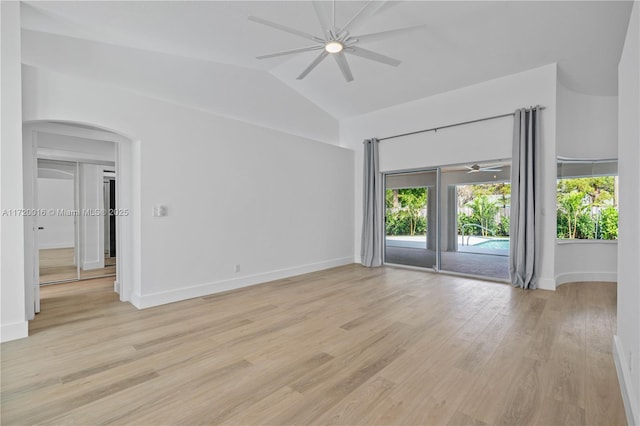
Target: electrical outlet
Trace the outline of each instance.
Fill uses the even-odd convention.
[[[240,264],[236,264],[234,270],[236,273],[240,272]]]

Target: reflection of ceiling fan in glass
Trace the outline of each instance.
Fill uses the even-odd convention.
[[[332,2],[331,14],[325,8],[325,2],[315,0],[312,1],[316,14],[325,34],[321,37],[257,17],[249,16],[249,20],[304,38],[314,43],[314,45],[276,53],[269,54],[257,57],[257,59],[264,59],[311,51],[320,51],[319,55],[309,65],[296,79],[301,80],[328,56],[333,56],[346,81],[351,82],[353,78],[345,53],[392,66],[398,66],[401,61],[363,48],[355,45],[364,42],[372,42],[410,32],[423,27],[424,25],[378,32],[354,37],[350,32],[363,17],[372,13],[372,5],[376,4],[378,11],[385,2],[381,2],[370,0],[350,19],[341,26],[336,26],[336,0]]]
[[[468,173],[485,172],[499,172],[503,170],[495,167],[501,167],[498,164],[485,166],[481,167],[481,166],[477,164],[474,164],[470,166],[464,166],[468,169]]]

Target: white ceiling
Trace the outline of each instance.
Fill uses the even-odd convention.
[[[427,26],[410,34],[361,46],[403,61],[395,68],[353,56],[348,57],[355,81],[346,83],[335,62],[328,58],[300,82],[296,78],[318,53],[310,52],[259,61],[255,56],[311,45],[307,40],[249,21],[246,17],[253,15],[321,36],[322,32],[310,1],[154,2],[28,2],[23,5],[23,28],[213,62],[245,67],[270,73],[297,92],[338,119],[361,114],[552,63],[557,61],[562,83],[578,92],[599,95],[615,95],[617,91],[617,69],[632,2],[604,1],[469,1],[413,1],[376,4],[371,9],[376,11],[365,19],[355,33],[363,34],[422,24]],[[336,18],[338,26],[356,12],[365,2],[337,1]]]

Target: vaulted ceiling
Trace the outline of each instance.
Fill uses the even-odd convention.
[[[615,95],[617,91],[617,69],[632,2],[604,1],[421,1],[389,2],[373,5],[372,12],[354,32],[368,33],[424,24],[420,29],[408,34],[366,44],[366,48],[402,60],[397,68],[353,56],[348,58],[355,80],[347,84],[334,61],[326,59],[303,80],[295,79],[316,56],[318,52],[309,52],[257,61],[256,56],[310,45],[305,39],[248,20],[248,15],[256,16],[320,36],[322,31],[312,3],[307,1],[115,2],[92,2],[27,2],[23,4],[23,29],[34,32],[52,34],[165,54],[180,58],[247,69],[275,77],[288,92],[295,92],[337,119],[361,114],[552,63],[557,61],[561,80],[568,87],[579,92],[598,95]],[[339,27],[361,8],[365,1],[337,1],[335,5],[336,22]],[[333,3],[326,3],[330,11]]]

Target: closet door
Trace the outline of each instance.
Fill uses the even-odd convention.
[[[39,280],[40,284],[49,284],[77,280],[79,272],[77,242],[77,234],[78,216],[76,188],[77,184],[77,164],[63,161],[43,160],[38,160],[37,195],[37,210],[47,213],[37,217],[38,236]]]

